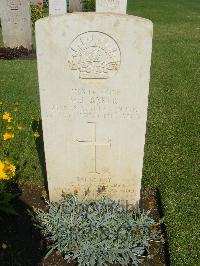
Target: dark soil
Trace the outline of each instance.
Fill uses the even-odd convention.
[[[6,60],[17,59],[34,59],[36,58],[36,54],[32,51],[25,48],[21,46],[22,47],[14,48],[7,48],[1,47],[0,50],[0,59]]]
[[[45,242],[39,232],[33,227],[33,223],[28,213],[32,208],[32,206],[45,209],[44,201],[41,195],[44,195],[45,191],[44,187],[31,184],[25,184],[20,187],[21,192],[21,196],[16,205],[16,209],[19,215],[18,216],[6,217],[4,221],[0,221],[0,266],[71,266],[78,265],[75,263],[70,264],[65,262],[61,255],[60,255],[55,252],[45,260],[44,259],[46,252]],[[166,251],[166,246],[161,242],[153,242],[150,251],[151,259],[145,259],[141,266],[161,266],[168,265]],[[158,193],[154,190],[143,190],[140,204],[143,209],[151,209],[152,210],[151,214],[155,220],[160,220],[160,214],[158,206]],[[2,243],[6,243],[7,248],[3,249],[2,247]]]

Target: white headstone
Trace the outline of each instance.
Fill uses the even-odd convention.
[[[3,38],[4,46],[13,48],[17,47],[22,46],[25,48],[30,49],[32,48],[32,29],[31,20],[30,1],[28,0],[1,0],[0,9],[1,7],[1,19]]]
[[[110,12],[117,13],[126,14],[127,8],[127,0],[96,0],[96,12]]]
[[[49,15],[62,15],[66,13],[67,13],[67,4],[66,0],[49,0]]]
[[[37,54],[43,129],[50,200],[58,200],[62,192],[77,193],[82,197],[88,196],[94,198],[105,195],[115,200],[128,201],[133,204],[139,200],[141,184],[146,126],[150,71],[152,44],[152,23],[148,20],[136,17],[102,13],[75,13],[70,15],[46,18],[36,22]]]
[[[81,0],[69,0],[69,10],[70,14],[72,12],[80,12],[81,10]]]

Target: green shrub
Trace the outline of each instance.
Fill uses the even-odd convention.
[[[47,256],[54,250],[58,250],[64,257],[65,261],[77,260],[80,265],[87,265],[92,266],[97,265],[101,266],[110,263],[119,263],[122,265],[138,265],[144,255],[148,254],[151,239],[152,240],[159,240],[158,226],[153,219],[150,218],[147,213],[138,211],[129,211],[126,207],[106,198],[94,200],[88,200],[82,201],[76,196],[70,195],[64,196],[58,203],[49,203],[49,208],[48,213],[36,208],[34,218],[36,227],[40,229],[42,234],[46,237],[50,249]]]
[[[95,11],[96,9],[96,4],[95,0],[83,0],[82,2],[81,0],[82,6],[83,11],[87,12],[91,11]]]
[[[36,5],[32,6],[31,7],[31,19],[33,28],[34,28],[35,22],[39,19],[44,17],[43,10],[43,9]]]

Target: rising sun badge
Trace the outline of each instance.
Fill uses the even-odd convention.
[[[68,54],[68,59],[69,67],[76,76],[77,78],[82,79],[108,79],[114,76],[118,71],[120,67],[121,59],[121,55],[119,47],[115,40],[107,34],[99,32],[86,32],[76,37],[70,46]]]

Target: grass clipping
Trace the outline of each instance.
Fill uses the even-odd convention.
[[[79,265],[107,265],[110,263],[119,263],[122,265],[138,265],[142,258],[148,254],[150,243],[151,241],[160,239],[158,229],[158,224],[145,213],[139,210],[135,211],[129,211],[126,207],[107,198],[103,198],[95,200],[87,200],[83,201],[73,195],[63,196],[59,203],[49,203],[48,213],[36,208],[34,218],[36,227],[38,227],[47,240],[50,249],[47,256],[54,250],[59,251],[67,262],[74,260],[78,261]]]

